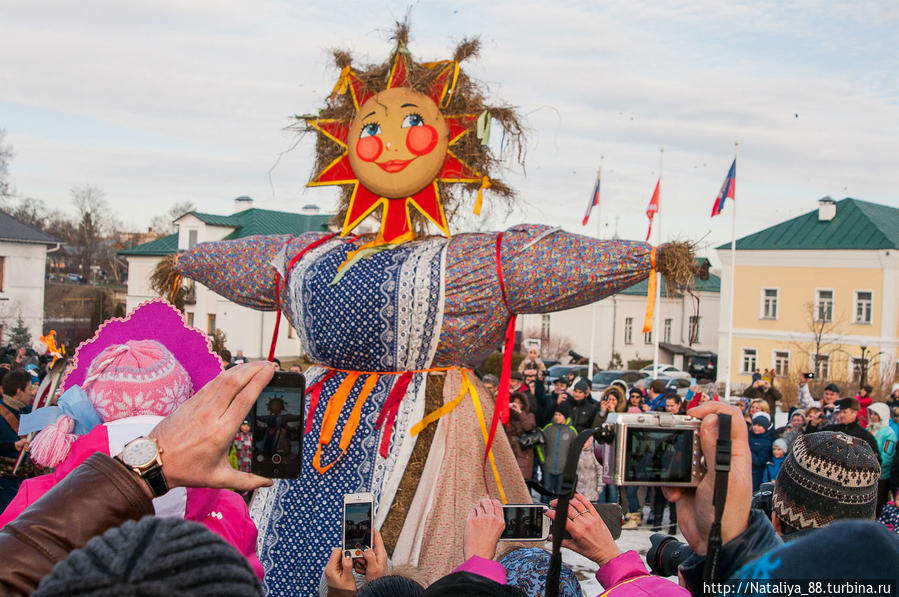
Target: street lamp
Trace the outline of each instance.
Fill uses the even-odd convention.
[[[861,358],[859,364],[861,369],[860,376],[860,388],[866,384],[867,370],[867,360],[865,357],[867,347],[863,345],[864,346],[860,346],[861,352]]]

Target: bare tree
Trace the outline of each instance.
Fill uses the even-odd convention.
[[[531,328],[523,332],[523,338],[541,338],[541,346],[540,353],[543,358],[551,360],[559,360],[564,356],[566,356],[573,345],[571,341],[568,337],[559,335],[552,335],[548,338],[542,338],[540,328]]]
[[[806,328],[813,338],[810,342],[794,341],[793,345],[802,353],[808,356],[815,373],[819,375],[824,371],[829,370],[831,355],[837,351],[841,351],[842,340],[841,331],[844,321],[843,316],[835,317],[832,308],[826,308],[809,301],[804,305]]]
[[[14,154],[11,147],[4,142],[6,131],[0,128],[0,201],[4,201],[12,196],[12,188],[8,180],[8,165]]]
[[[150,228],[155,232],[161,234],[170,234],[175,231],[174,220],[189,212],[197,210],[195,204],[188,200],[175,202],[164,214],[154,216],[150,223]]]
[[[109,230],[110,213],[108,205],[105,200],[105,192],[96,186],[85,185],[71,189],[71,193],[77,214],[77,228],[75,233],[74,244],[77,249],[82,274],[86,280],[91,281],[91,266],[101,249],[101,243]]]

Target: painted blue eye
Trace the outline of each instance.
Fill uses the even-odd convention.
[[[360,133],[360,139],[363,138],[376,135],[380,135],[382,131],[380,125],[377,123],[371,123],[364,125]]]
[[[406,128],[418,126],[423,126],[424,124],[422,116],[416,113],[412,113],[405,117],[402,123],[402,128]]]

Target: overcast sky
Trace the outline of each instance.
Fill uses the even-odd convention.
[[[317,111],[338,77],[327,49],[350,48],[359,63],[382,62],[389,53],[392,22],[411,12],[411,51],[420,60],[446,59],[462,37],[481,36],[481,58],[463,65],[470,75],[485,82],[495,103],[511,102],[525,115],[528,130],[526,173],[515,167],[502,175],[520,194],[520,208],[508,217],[496,210],[481,224],[499,228],[522,222],[546,223],[595,234],[596,226],[580,227],[601,155],[605,157],[602,196],[603,234],[643,240],[646,233],[645,209],[660,171],[660,148],[664,148],[662,195],[663,237],[696,239],[714,245],[730,240],[730,216],[709,219],[710,210],[739,140],[737,233],[742,236],[814,208],[820,196],[852,197],[899,207],[899,3],[827,0],[735,2],[715,0],[589,2],[427,0],[414,3],[389,1],[161,0],[0,1],[0,124],[16,154],[9,167],[17,192],[68,210],[71,187],[90,183],[103,189],[121,221],[138,230],[177,200],[192,200],[203,212],[231,213],[233,197],[250,194],[263,209],[296,210],[309,202],[332,210],[334,189],[303,187],[310,174],[313,137],[297,141],[286,128],[293,114]]]

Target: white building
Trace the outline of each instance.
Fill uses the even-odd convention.
[[[5,213],[0,210],[0,335],[3,343],[7,343],[9,330],[16,324],[17,318],[21,316],[35,343],[38,337],[43,334],[46,258],[47,252],[59,249],[59,243],[54,239]]]
[[[571,341],[572,350],[588,358],[591,351],[591,320],[595,331],[593,354],[594,361],[600,368],[607,369],[614,354],[618,354],[624,369],[630,360],[652,360],[654,349],[652,333],[643,335],[642,328],[645,315],[648,284],[645,280],[595,304],[547,314],[518,316],[518,330],[523,332],[523,338],[566,338]],[[718,338],[720,279],[710,273],[706,279],[694,278],[694,295],[669,296],[663,283],[659,304],[660,362],[670,364],[682,369],[687,367],[686,359],[695,354],[715,354]],[[707,260],[698,261],[707,268]]]
[[[235,199],[235,213],[226,216],[196,212],[187,213],[176,220],[178,232],[119,253],[127,258],[129,266],[126,305],[129,310],[144,301],[158,296],[150,286],[149,277],[162,257],[185,250],[199,243],[226,239],[230,240],[258,234],[300,234],[305,232],[325,230],[332,214],[320,214],[309,205],[302,214],[252,208],[252,199],[246,196]],[[232,353],[242,349],[245,356],[254,359],[267,357],[276,319],[276,312],[260,311],[240,306],[213,292],[201,284],[194,283],[192,292],[188,294],[185,309],[187,323],[209,333],[219,328],[226,334],[227,346]],[[301,354],[300,343],[286,318],[282,318],[276,352],[279,358],[295,358]]]

